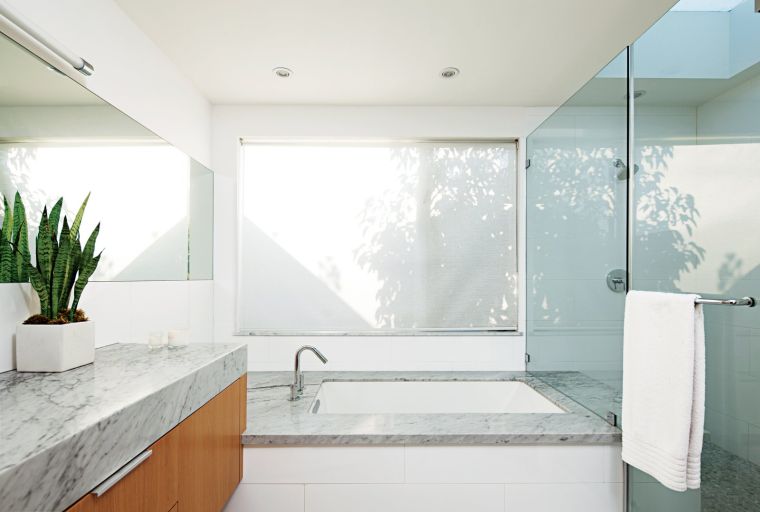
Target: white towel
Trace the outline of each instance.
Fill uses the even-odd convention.
[[[699,488],[702,443],[704,426],[705,380],[705,344],[702,306],[694,304],[699,295],[635,291],[630,291],[626,299],[624,326],[624,364],[622,409],[623,435],[622,457],[624,461],[648,473],[668,488],[677,491]]]

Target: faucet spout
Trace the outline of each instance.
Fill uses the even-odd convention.
[[[302,353],[305,351],[309,351],[315,354],[324,365],[328,362],[327,358],[315,347],[307,345],[302,347],[295,353],[294,368],[294,383],[290,386],[291,390],[290,401],[295,401],[301,398],[303,391],[303,374],[301,370],[300,358]]]

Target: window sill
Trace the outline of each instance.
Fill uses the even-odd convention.
[[[523,332],[516,330],[473,330],[459,329],[457,330],[397,330],[384,332],[382,331],[356,331],[352,332],[344,331],[295,331],[280,330],[276,331],[260,330],[240,330],[235,332],[233,336],[288,337],[420,337],[443,336],[471,337],[478,336],[502,336],[518,337],[523,336]]]

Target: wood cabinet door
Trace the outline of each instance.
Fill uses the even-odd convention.
[[[90,493],[70,508],[68,512],[194,512],[220,512],[242,478],[242,454],[241,435],[246,427],[247,380],[245,375],[216,396],[150,447],[151,455],[100,496]]]
[[[183,512],[220,512],[241,480],[241,459],[242,455],[241,430],[243,423],[240,417],[243,411],[240,401],[245,399],[244,385],[238,380],[220,393],[180,424],[178,428],[180,435],[180,450],[179,461],[181,472],[179,487],[179,509]]]
[[[176,428],[149,447],[151,455],[100,496],[90,493],[70,508],[68,512],[169,512],[178,500],[178,492],[179,434]]]

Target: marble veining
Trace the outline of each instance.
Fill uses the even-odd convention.
[[[601,444],[618,443],[621,439],[620,431],[545,382],[525,372],[304,372],[306,387],[302,399],[296,402],[287,401],[292,372],[250,372],[248,376],[248,428],[243,436],[243,443],[249,445],[460,445],[551,444]],[[310,407],[321,383],[326,380],[522,380],[569,413],[562,414],[312,414]]]
[[[96,350],[96,363],[61,373],[20,373],[13,371],[0,374],[0,510],[5,512],[20,511],[26,512],[63,510],[183,420],[244,373],[247,366],[246,345],[228,344],[192,344],[185,347],[152,349],[143,344],[115,344]]]

